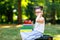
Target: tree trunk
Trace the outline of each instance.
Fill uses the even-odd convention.
[[[22,18],[21,7],[21,0],[18,0],[18,24],[22,24]]]
[[[9,23],[10,21],[12,24],[13,20],[13,11],[11,7],[12,6],[9,6],[9,10],[7,10],[7,15],[6,13],[7,21],[5,21]]]
[[[55,7],[54,0],[52,0],[52,11],[51,9],[52,17],[51,15],[52,19],[53,20],[51,20],[53,25],[54,23],[55,25]]]

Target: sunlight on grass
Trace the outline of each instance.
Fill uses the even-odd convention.
[[[8,28],[12,26],[10,26],[1,26],[1,28]]]
[[[16,25],[16,27],[22,27],[24,25]]]
[[[21,27],[22,27],[22,25],[12,24],[8,24],[10,25],[4,24],[6,25],[0,25],[0,28],[7,28],[18,27],[16,28]]]
[[[60,35],[55,35],[54,40],[60,40]]]

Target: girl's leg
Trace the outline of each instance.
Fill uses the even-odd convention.
[[[43,34],[39,32],[35,31],[33,31],[29,34],[28,35],[25,39],[26,40],[35,40],[35,39],[40,37],[44,35]]]
[[[28,37],[27,36],[32,32],[20,32],[22,40],[26,40],[24,39]]]

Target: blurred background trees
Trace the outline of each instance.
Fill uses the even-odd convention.
[[[36,16],[35,17],[34,12],[33,9],[34,11],[34,6],[43,6],[44,8],[44,16],[47,24],[48,23],[52,23],[53,24],[60,23],[60,0],[0,0],[0,24],[16,24],[14,23],[19,24],[17,23],[21,24],[25,19],[29,19],[33,21],[35,20]]]

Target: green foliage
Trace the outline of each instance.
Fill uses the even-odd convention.
[[[27,4],[25,8],[22,8],[25,10],[23,11],[24,13],[29,19],[34,20],[35,18],[34,11],[33,10],[34,6],[43,6],[44,8],[44,16],[47,21],[52,20],[55,22],[54,20],[56,20],[60,19],[60,13],[59,15],[60,11],[59,13],[60,7],[60,1],[58,0],[27,0],[25,1]],[[28,1],[28,2],[27,3],[27,1]],[[54,1],[54,2],[53,3],[53,1]]]
[[[48,20],[52,23],[54,24],[55,23],[57,22],[54,20],[60,20],[59,16],[60,18],[60,13],[59,15],[60,11],[59,13],[60,7],[60,1],[58,0],[46,0],[45,3],[45,9],[44,7],[45,11],[45,15],[44,15],[46,19],[47,20]],[[52,21],[51,22],[51,20],[52,20]]]
[[[25,9],[25,14],[29,19],[34,20],[35,20],[36,17],[34,13],[34,6],[43,6],[45,1],[41,0],[29,0],[28,4]]]
[[[28,5],[26,9],[26,16],[30,17],[28,18],[32,20],[34,19],[34,17],[33,6],[32,4],[28,3]]]
[[[0,23],[5,23],[5,22],[10,23],[8,22],[13,22],[13,10],[16,9],[17,9],[17,0],[0,0],[0,21],[1,19]],[[3,14],[5,18],[2,18]],[[16,14],[16,13],[15,12],[15,14]],[[5,20],[6,21],[4,21],[4,20]]]
[[[34,20],[36,16],[34,14],[34,9],[33,11],[35,5],[36,6],[43,6],[44,8],[44,16],[46,20],[51,20],[53,16],[55,16],[55,20],[60,20],[60,0],[22,0],[21,2],[21,6],[22,10],[21,8],[22,12],[22,15],[24,15],[28,17],[28,19]],[[14,22],[17,22],[18,12],[17,13],[18,7],[18,0],[0,0],[0,23],[3,23],[8,22],[6,23],[12,22],[10,23]],[[16,10],[16,12],[13,11]],[[1,17],[5,16],[4,17],[4,18]],[[53,1],[54,1],[54,2],[53,3]],[[15,19],[15,17],[16,17],[16,18]]]

